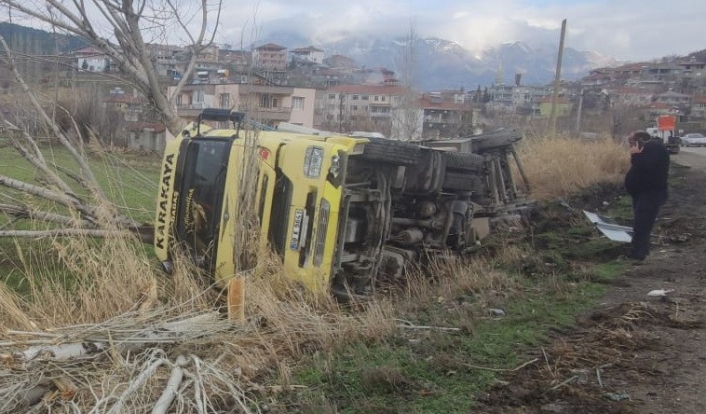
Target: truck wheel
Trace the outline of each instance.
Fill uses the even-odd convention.
[[[408,143],[378,138],[369,138],[370,142],[365,145],[364,151],[362,158],[369,161],[373,161],[390,164],[408,166],[416,164],[420,151],[420,147],[416,145]]]
[[[468,171],[481,171],[484,167],[484,158],[479,155],[470,153],[448,152],[443,154],[446,160],[446,167],[450,169]]]
[[[518,130],[510,129],[508,130],[504,130],[492,132],[486,134],[482,134],[477,136],[473,136],[473,148],[474,152],[481,153],[500,149],[510,147],[522,138],[522,133]]]
[[[443,189],[455,191],[471,191],[477,194],[481,194],[485,192],[485,187],[482,180],[479,176],[467,173],[447,171],[444,180]]]

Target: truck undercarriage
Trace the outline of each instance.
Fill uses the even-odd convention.
[[[337,256],[334,262],[332,290],[338,296],[367,294],[377,277],[401,278],[408,264],[423,262],[450,251],[460,253],[475,245],[481,236],[473,226],[474,221],[501,215],[504,207],[509,207],[511,201],[522,201],[509,169],[508,144],[501,145],[484,155],[469,153],[442,151],[413,144],[393,141],[371,140],[363,154],[351,156],[347,161],[347,174],[344,184],[344,197],[340,218]]]

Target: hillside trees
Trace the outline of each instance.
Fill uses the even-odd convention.
[[[47,236],[81,234],[104,236],[110,234],[111,229],[128,230],[141,235],[145,242],[149,237],[149,229],[137,222],[120,214],[91,170],[84,146],[89,140],[85,133],[96,134],[95,130],[89,131],[74,118],[70,132],[57,125],[69,112],[47,85],[35,85],[27,78],[16,58],[20,55],[0,36],[0,63],[12,74],[14,87],[25,95],[28,106],[19,110],[13,101],[12,113],[0,112],[0,126],[6,139],[34,168],[34,179],[11,177],[12,170],[0,175],[0,211],[8,218],[0,222],[0,236]],[[168,130],[175,135],[183,125],[172,99],[160,83],[147,46],[151,43],[180,43],[188,52],[189,60],[174,97],[188,80],[200,54],[211,44],[220,19],[222,1],[192,0],[89,0],[0,0],[0,8],[12,19],[19,19],[44,27],[50,26],[54,33],[79,36],[116,63],[121,78],[144,95],[155,108]],[[68,170],[43,154],[37,139],[37,134],[64,147],[78,169]],[[13,230],[13,225],[24,220],[49,222],[50,226],[28,230],[22,225]]]

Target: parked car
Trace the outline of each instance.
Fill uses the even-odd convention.
[[[700,133],[689,133],[681,137],[681,142],[682,146],[690,147],[691,146],[706,146],[706,136]]]

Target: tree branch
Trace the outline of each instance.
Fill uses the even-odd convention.
[[[77,163],[83,176],[87,179],[87,183],[91,188],[94,193],[104,199],[105,197],[86,160],[78,153],[69,140],[47,114],[16,68],[12,52],[6,42],[3,36],[0,35],[0,43],[3,47],[7,55],[6,60],[15,78],[20,85],[22,90],[24,91],[46,125],[50,127],[52,131],[57,137],[62,144],[69,152]]]
[[[27,205],[0,204],[0,211],[6,214],[19,219],[28,219],[37,220],[65,225],[69,226],[93,229],[97,228],[97,225],[93,222],[59,214],[40,211]]]
[[[33,238],[37,239],[41,238],[64,237],[84,236],[95,237],[107,237],[126,236],[134,234],[128,231],[114,231],[102,229],[88,229],[66,228],[64,229],[40,230],[6,230],[0,231],[0,238],[4,237]]]

